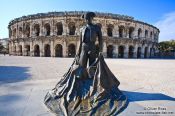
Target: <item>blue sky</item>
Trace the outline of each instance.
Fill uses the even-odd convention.
[[[160,29],[161,33],[160,34],[160,41],[166,40],[175,39],[175,0],[1,0],[0,7],[0,38],[4,38],[8,37],[8,30],[7,28],[9,21],[15,18],[25,15],[55,11],[80,11],[78,10],[106,12],[112,13],[121,14],[132,16],[136,19],[142,21],[143,21],[156,26]]]

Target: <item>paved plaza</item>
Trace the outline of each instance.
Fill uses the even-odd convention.
[[[62,58],[40,57],[34,57],[12,56],[0,56],[0,116],[54,116],[54,114],[50,113],[43,103],[44,97],[49,90],[52,89],[61,78],[63,74],[67,71],[73,60],[73,58]],[[175,115],[175,60],[153,59],[106,59],[107,64],[111,70],[116,76],[121,83],[119,87],[127,96],[129,100],[128,106],[123,112],[119,114],[120,116],[149,115],[164,115],[168,116]]]

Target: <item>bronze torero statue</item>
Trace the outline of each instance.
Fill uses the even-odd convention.
[[[95,42],[96,42],[96,38],[98,38],[99,48],[99,52],[102,52],[102,37],[101,28],[97,25],[92,24],[92,21],[95,16],[95,13],[93,12],[88,12],[81,17],[84,18],[86,23],[87,24],[83,26],[80,30],[80,39],[79,44],[80,46],[78,51],[78,55],[80,59],[79,60],[80,65],[86,68],[87,66],[87,62],[89,59],[89,66],[94,62],[95,62],[97,54],[96,56],[96,52],[97,53]]]
[[[115,76],[110,70],[104,60],[102,53],[102,38],[101,29],[99,26],[92,24],[92,20],[96,13],[91,12],[87,12],[82,16],[86,21],[86,25],[81,28],[80,32],[80,45],[76,56],[72,64],[67,72],[63,76],[63,77],[52,90],[47,93],[44,100],[45,105],[53,112],[57,115],[60,116],[100,116],[102,115],[107,116],[111,115],[114,116],[121,112],[127,105],[127,98],[118,88],[120,83]],[[100,53],[97,58],[96,51],[97,51],[95,46],[96,38],[98,38],[99,48]],[[89,60],[89,65],[87,68],[87,63]]]

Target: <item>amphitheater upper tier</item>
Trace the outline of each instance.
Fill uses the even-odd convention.
[[[79,31],[82,26],[86,22],[80,17],[86,12],[82,11],[71,11],[67,12],[58,12],[40,13],[32,15],[25,16],[15,19],[10,22],[8,27],[9,29],[9,39],[10,37],[9,46],[9,53],[13,55],[36,56],[68,57],[72,57],[76,54],[76,50],[79,46],[77,44],[79,40]],[[153,57],[157,49],[158,38],[159,34],[159,29],[150,24],[140,21],[136,20],[132,17],[124,15],[115,14],[107,13],[102,13],[96,12],[96,16],[93,21],[96,24],[101,27],[103,38],[103,52],[105,57],[133,58],[144,58]],[[97,44],[97,52],[98,50],[98,42]]]

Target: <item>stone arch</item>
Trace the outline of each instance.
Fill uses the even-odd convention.
[[[34,32],[35,36],[39,36],[40,34],[40,25],[38,24],[34,24]]]
[[[47,22],[44,26],[45,32],[45,36],[50,36],[51,30],[50,24],[48,23]]]
[[[138,37],[140,40],[142,33],[142,29],[140,27],[138,30]]]
[[[151,48],[150,49],[150,55],[151,57],[155,57],[155,50],[157,50],[153,47]]]
[[[45,44],[44,47],[44,56],[46,57],[50,57],[51,55],[50,45],[49,44]]]
[[[118,58],[124,58],[124,46],[120,45],[118,48]]]
[[[19,27],[19,37],[22,37],[22,27]]]
[[[68,47],[68,57],[74,57],[76,53],[76,49],[74,44],[69,44]]]
[[[30,56],[30,45],[25,45],[25,48],[26,56]]]
[[[12,34],[13,32],[13,38],[16,38],[17,31],[16,28],[14,28]]]
[[[129,38],[133,38],[134,34],[134,27],[130,27],[129,30]]]
[[[145,47],[144,52],[144,58],[147,58],[148,56],[148,47]]]
[[[134,56],[134,47],[133,46],[129,46],[128,58],[133,58]]]
[[[63,55],[63,49],[61,44],[57,44],[55,47],[55,57],[62,57]]]
[[[13,37],[12,36],[12,31],[10,27],[9,29],[9,38]]]
[[[30,37],[30,25],[28,24],[26,24],[24,32],[26,37]]]
[[[151,40],[153,36],[153,32],[151,30],[150,35]]]
[[[148,30],[145,30],[145,38],[148,38]]]
[[[114,50],[113,45],[108,45],[107,48],[107,57],[109,58],[113,58],[113,48]]]
[[[40,55],[40,48],[38,44],[37,43],[34,47],[34,56],[35,56],[39,57]]]
[[[22,56],[22,45],[19,45],[18,48],[18,55],[21,56]]]
[[[75,23],[74,22],[70,22],[68,25],[69,31],[69,35],[75,35],[75,29],[76,31]]]
[[[119,37],[123,38],[124,36],[125,27],[123,26],[119,26]]]
[[[59,23],[56,23],[56,34],[58,35],[62,35],[63,31],[63,26],[61,22],[57,22]]]
[[[137,50],[137,58],[141,58],[141,47],[138,47]]]
[[[114,26],[111,24],[110,23],[107,27],[107,35],[110,37],[114,36],[113,35],[113,30]]]

